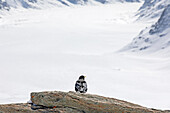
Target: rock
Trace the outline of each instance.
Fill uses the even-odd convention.
[[[40,113],[32,110],[31,109],[31,105],[29,104],[23,104],[19,103],[21,104],[12,104],[0,105],[0,113]]]
[[[0,113],[80,113],[75,110],[70,108],[51,108],[39,109],[35,110],[31,109],[31,105],[27,103],[20,103],[16,104],[12,104],[0,105]]]
[[[138,105],[128,102],[112,98],[105,97],[96,95],[88,94],[83,94],[72,92],[67,92],[53,91],[51,92],[35,92],[31,93],[31,95],[32,105],[27,103],[12,104],[0,105],[0,113],[170,113],[170,111],[163,111],[155,109],[151,109]]]
[[[72,112],[71,110],[82,113],[164,113],[162,112],[166,113],[167,111],[156,110],[154,109],[149,109],[145,107],[124,101],[112,98],[104,97],[96,95],[88,94],[83,94],[72,92],[65,92],[56,91],[52,92],[35,92],[31,93],[31,99],[33,103],[39,106],[43,106],[49,108],[63,108],[68,109],[70,110],[66,110],[70,113]]]
[[[0,11],[1,9],[8,10],[8,12],[10,8],[6,1],[4,1],[0,0]]]

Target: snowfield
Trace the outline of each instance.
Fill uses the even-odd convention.
[[[57,8],[49,8],[41,10],[23,9],[12,10],[10,13],[1,15],[0,22],[0,93],[0,104],[27,102],[30,98],[30,93],[36,91],[56,90],[67,91],[74,91],[74,85],[80,74],[87,75],[86,79],[88,86],[88,93],[90,93],[117,98],[119,99],[128,101],[148,107],[164,109],[170,109],[170,58],[169,56],[164,57],[161,55],[148,55],[140,53],[134,54],[116,52],[119,50],[130,42],[142,29],[152,24],[139,22],[135,22],[136,17],[133,16],[142,4],[140,3],[117,3],[113,4],[92,6],[81,6]]]

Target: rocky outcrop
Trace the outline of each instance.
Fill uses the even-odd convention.
[[[35,92],[31,93],[32,106],[34,106],[38,108],[36,109],[31,109],[31,105],[29,104],[16,104],[4,105],[0,105],[0,113],[51,113],[49,112],[58,113],[170,113],[170,111],[163,111],[154,109],[150,109],[145,107],[124,101],[112,98],[105,97],[96,95],[88,94],[83,94],[72,92],[66,92],[54,91],[52,92]]]
[[[77,112],[84,113],[152,113],[158,112],[160,113],[165,111],[163,111],[149,109],[145,107],[124,101],[112,98],[109,98],[101,96],[88,94],[83,94],[72,92],[67,92],[69,93],[63,92],[55,91],[53,92],[45,92],[31,93],[31,99],[34,104],[47,107],[50,108],[68,108]],[[69,112],[71,112],[70,110]]]

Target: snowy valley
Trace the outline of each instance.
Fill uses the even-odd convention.
[[[29,93],[35,91],[55,90],[68,91],[74,91],[74,85],[79,75],[83,74],[87,76],[86,80],[88,85],[88,93],[96,94],[128,101],[148,107],[153,108],[166,109],[170,109],[169,99],[170,91],[170,9],[169,0],[83,0],[0,0],[0,87],[0,104],[24,102],[30,100]]]

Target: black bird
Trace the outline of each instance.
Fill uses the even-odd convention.
[[[75,87],[75,91],[81,93],[86,93],[87,91],[87,84],[85,80],[85,76],[83,75],[82,74],[76,82]]]

